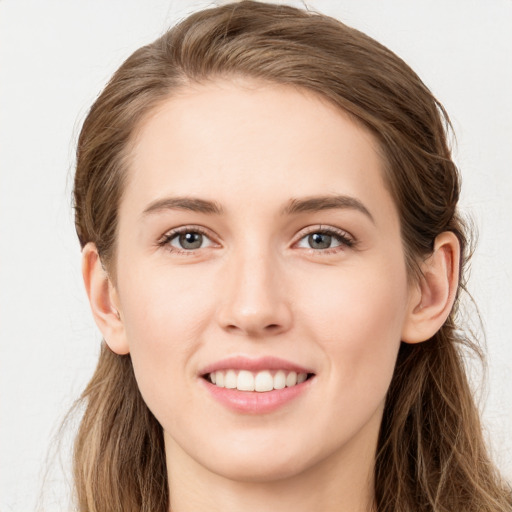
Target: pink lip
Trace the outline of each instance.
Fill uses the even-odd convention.
[[[214,399],[218,401],[219,403],[236,412],[248,414],[266,414],[274,411],[289,403],[307,391],[315,379],[309,379],[300,384],[282,389],[265,392],[247,391],[240,391],[236,389],[219,388],[205,379],[199,379],[200,383],[204,386]]]
[[[287,371],[294,371],[297,373],[315,373],[310,369],[306,368],[286,360],[274,357],[268,357],[250,358],[243,356],[233,356],[213,363],[207,366],[200,371],[200,375],[204,375],[219,370],[237,369],[242,370],[246,370],[256,372],[263,370],[277,370],[281,369]]]
[[[284,406],[305,393],[316,379],[310,379],[291,387],[265,392],[251,392],[217,387],[206,379],[200,378],[200,382],[215,400],[235,412],[249,414],[265,414],[270,413]],[[234,356],[212,363],[201,370],[200,377],[213,372],[232,369],[256,372],[263,370],[278,370],[293,371],[297,373],[314,373],[309,369],[286,360],[274,357],[249,358],[244,356]]]

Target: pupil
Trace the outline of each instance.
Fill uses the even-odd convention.
[[[330,247],[331,243],[332,236],[330,235],[319,233],[316,233],[309,235],[308,240],[309,244],[312,248],[319,249],[325,249]]]
[[[185,249],[196,249],[201,247],[202,243],[202,235],[199,233],[189,232],[191,233],[186,233],[179,236],[179,241],[181,246]]]

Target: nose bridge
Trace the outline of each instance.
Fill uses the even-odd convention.
[[[258,336],[271,333],[281,332],[289,328],[291,320],[291,313],[287,303],[283,276],[279,269],[279,259],[271,247],[248,243],[243,246],[235,248],[226,263],[223,299],[220,309],[219,319],[222,327],[230,331]]]

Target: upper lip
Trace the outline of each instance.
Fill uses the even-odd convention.
[[[253,358],[245,356],[233,356],[215,362],[206,366],[200,371],[200,375],[205,375],[217,371],[232,369],[246,370],[256,372],[263,370],[277,370],[294,371],[297,373],[314,373],[312,370],[287,360],[275,357],[269,356]]]

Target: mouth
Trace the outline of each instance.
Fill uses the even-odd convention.
[[[214,371],[202,375],[203,379],[217,387],[242,391],[264,393],[287,388],[293,388],[314,377],[314,373],[292,371],[284,369],[266,369],[257,371],[252,371],[232,368]]]
[[[286,407],[301,403],[301,398],[309,395],[316,380],[316,374],[309,369],[279,358],[271,357],[252,358],[241,356],[235,356],[217,362],[204,368],[199,375],[199,379],[208,395],[221,405],[236,413],[255,415],[268,414]]]

